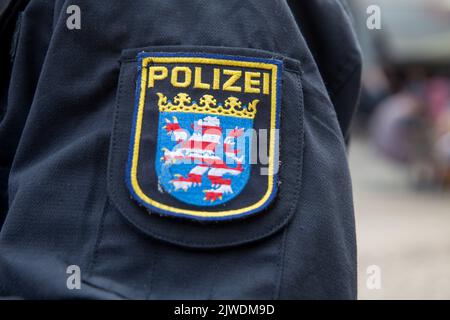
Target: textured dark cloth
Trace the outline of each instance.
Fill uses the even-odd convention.
[[[348,14],[343,3],[331,0],[303,1],[262,0],[192,1],[173,0],[101,1],[55,1],[31,0],[21,14],[15,41],[1,39],[2,53],[14,46],[12,63],[1,88],[0,107],[0,194],[1,198],[0,267],[0,295],[28,298],[159,298],[356,299],[356,249],[351,185],[347,164],[345,141],[359,91],[360,55]],[[124,184],[120,173],[123,169],[114,158],[124,152],[125,144],[114,140],[115,136],[125,137],[130,126],[120,114],[134,94],[136,71],[135,64],[126,63],[129,55],[143,50],[168,52],[193,50],[199,52],[245,55],[296,61],[299,67],[291,70],[287,65],[283,72],[282,97],[280,190],[290,189],[296,200],[291,202],[280,196],[273,201],[286,211],[286,219],[274,226],[270,225],[271,206],[263,216],[212,225],[201,224],[151,215],[120,193],[117,200],[111,190]],[[66,28],[67,6],[76,4],[81,8],[81,31]],[[81,290],[68,290],[66,286],[68,265],[81,266]],[[298,152],[288,158],[283,151],[283,142],[296,137]],[[128,220],[128,212],[119,203],[127,203],[143,213],[141,220]],[[298,172],[283,173],[283,162],[298,165]]]

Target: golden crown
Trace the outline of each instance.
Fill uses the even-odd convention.
[[[191,103],[191,97],[185,93],[179,93],[173,98],[173,102],[168,100],[164,94],[158,92],[157,94],[159,98],[158,102],[159,112],[176,112],[197,113],[218,115],[254,119],[257,111],[256,106],[260,100],[256,99],[249,103],[247,107],[242,106],[242,102],[236,97],[228,97],[224,102],[224,104],[218,104],[216,99],[211,95],[206,94],[201,97],[198,104],[195,102]]]

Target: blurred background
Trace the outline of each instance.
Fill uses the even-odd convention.
[[[357,229],[359,261],[359,299],[450,299],[450,0],[348,0],[354,18],[364,57],[363,88],[359,111],[355,120],[352,141],[350,148],[350,165],[353,178]],[[370,29],[366,22],[375,13],[367,8],[372,5],[377,5],[380,10],[380,29]],[[380,289],[367,285],[372,265],[378,266],[381,273]]]

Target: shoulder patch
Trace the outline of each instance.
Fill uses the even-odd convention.
[[[277,190],[278,150],[278,137],[280,106],[281,60],[222,55],[195,53],[150,53],[144,52],[139,54],[135,109],[132,126],[126,182],[133,198],[151,211],[161,214],[201,220],[220,220],[237,218],[261,211],[272,201]]]

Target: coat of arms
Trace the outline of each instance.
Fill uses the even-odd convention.
[[[274,164],[277,145],[275,134],[279,121],[279,105],[280,61],[241,57],[197,54],[184,54],[142,53],[139,60],[135,118],[132,129],[127,183],[134,198],[153,212],[199,219],[229,219],[261,211],[274,197],[276,190],[276,175]],[[259,129],[268,132],[267,139],[268,163],[260,164],[252,155]],[[269,169],[262,171],[264,165]]]
[[[248,134],[248,130],[253,128],[253,120],[255,116],[259,100],[255,99],[247,105],[242,105],[238,98],[231,96],[226,99],[223,104],[218,103],[212,95],[203,95],[199,100],[198,105],[187,93],[180,93],[175,96],[172,104],[163,93],[158,93],[159,99],[158,104],[160,112],[157,150],[158,154],[155,165],[161,186],[179,200],[199,206],[211,206],[226,202],[236,196],[244,187],[250,174],[250,153],[252,135]],[[235,146],[241,146],[240,150]]]

